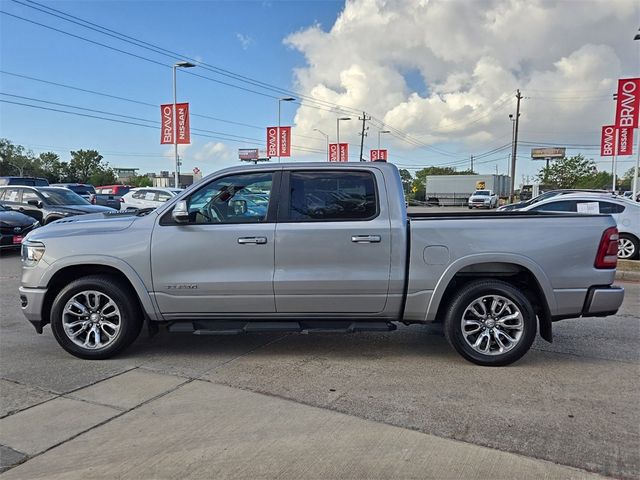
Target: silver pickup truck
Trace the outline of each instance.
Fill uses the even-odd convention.
[[[145,321],[152,333],[159,329],[200,334],[224,334],[258,332],[351,332],[395,329],[397,322],[407,324],[442,323],[447,340],[464,358],[481,365],[507,365],[526,354],[538,331],[545,340],[552,341],[552,322],[569,317],[614,315],[623,301],[624,289],[613,286],[617,256],[617,230],[611,216],[530,212],[407,214],[400,177],[394,165],[383,163],[296,163],[230,168],[214,173],[154,211],[118,212],[63,219],[29,233],[22,247],[23,266],[20,296],[23,312],[40,334],[49,322],[59,344],[71,354],[88,359],[106,359],[133,343]]]

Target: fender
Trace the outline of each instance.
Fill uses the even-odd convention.
[[[71,257],[65,257],[56,261],[48,267],[41,280],[42,285],[48,285],[55,274],[67,267],[76,267],[84,265],[102,265],[114,268],[122,273],[129,281],[132,285],[138,297],[145,312],[151,320],[163,320],[145,285],[143,280],[131,266],[120,258],[102,255],[79,255]]]
[[[438,308],[447,287],[453,278],[459,271],[468,266],[484,263],[505,263],[514,264],[526,268],[533,274],[541,288],[549,310],[552,313],[556,311],[556,302],[554,293],[550,281],[540,266],[528,257],[522,255],[506,253],[483,253],[465,256],[451,263],[443,273],[437,283],[428,305],[425,320],[429,322],[435,321]]]

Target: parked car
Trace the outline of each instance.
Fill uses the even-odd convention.
[[[83,198],[91,203],[92,196],[95,196],[96,192],[95,188],[91,184],[71,183],[61,183],[57,184],[51,184],[52,187],[61,187],[69,189]]]
[[[609,195],[575,194],[558,196],[537,203],[522,210],[525,211],[537,211],[576,212],[608,214],[615,219],[619,233],[618,252],[618,258],[625,259],[638,259],[640,248],[640,204],[623,197]]]
[[[127,185],[121,185],[112,185],[100,186],[96,187],[96,194],[101,195],[112,195],[120,197],[124,195],[130,191],[134,187]]]
[[[115,212],[113,208],[91,205],[88,201],[66,188],[58,187],[2,186],[0,190],[0,202],[14,210],[16,210],[37,220],[42,226],[62,218],[90,213]]]
[[[468,198],[468,209],[477,208],[485,208],[492,209],[498,207],[498,196],[491,190],[477,190]]]
[[[0,249],[20,249],[23,238],[32,230],[39,226],[39,222],[30,217],[19,212],[15,211],[4,205],[0,204]]]
[[[141,188],[132,188],[129,192],[122,196],[121,208],[127,210],[134,210],[146,208],[156,208],[162,205],[175,196],[182,192],[182,189],[168,188],[143,187]]]
[[[41,186],[49,186],[48,180],[44,178],[34,177],[7,176],[6,176],[0,178],[0,186],[9,185],[18,185]]]
[[[614,315],[623,301],[624,289],[612,285],[615,278],[618,233],[612,216],[551,212],[509,212],[502,214],[427,213],[406,214],[398,168],[386,162],[359,164],[301,163],[233,167],[213,174],[175,196],[155,210],[136,213],[71,218],[30,233],[23,243],[20,295],[23,313],[40,334],[49,322],[59,344],[71,354],[88,359],[109,358],[132,343],[146,319],[150,332],[163,325],[170,331],[225,335],[252,332],[388,331],[396,328],[395,322],[414,324],[442,322],[447,340],[464,358],[481,365],[507,365],[527,353],[538,331],[547,342],[552,340],[552,322],[566,318]],[[259,191],[268,196],[268,209],[247,215],[246,191]]]
[[[500,206],[497,211],[510,211],[524,209],[524,208],[547,199],[562,195],[581,193],[588,194],[592,193],[597,194],[612,194],[606,190],[586,189],[558,189],[556,190],[551,190],[543,193],[531,199],[506,205]]]

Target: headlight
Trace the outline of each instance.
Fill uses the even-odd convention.
[[[22,255],[22,261],[25,266],[30,267],[35,266],[40,260],[43,256],[45,252],[45,247],[42,243],[32,242],[27,242],[22,244],[21,257]]]

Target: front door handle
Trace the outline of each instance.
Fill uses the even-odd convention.
[[[380,243],[381,241],[381,236],[379,235],[356,235],[351,237],[351,241],[355,243]]]
[[[267,242],[267,238],[265,237],[240,237],[242,238],[238,238],[238,244],[266,244]]]

